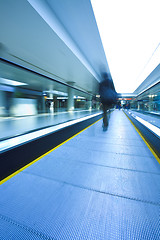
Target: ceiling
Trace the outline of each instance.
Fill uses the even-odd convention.
[[[148,76],[139,86],[139,87],[133,92],[137,95],[143,92],[144,91],[145,91],[152,86],[153,86],[159,82],[160,82],[160,63]]]
[[[79,89],[96,94],[98,90],[98,84],[101,80],[101,73],[104,71],[109,73],[109,69],[108,65],[101,41],[90,1],[88,0],[66,0],[68,1],[58,0],[0,0],[0,26],[1,34],[0,57],[8,60],[59,81],[63,83],[74,82],[74,86]],[[1,73],[3,77],[16,80],[20,80],[27,83],[30,88],[35,90],[46,91],[52,89],[56,89],[55,83],[46,79],[34,76],[16,68],[7,66],[9,67],[3,67]]]

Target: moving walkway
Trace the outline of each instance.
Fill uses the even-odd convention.
[[[159,158],[133,123],[129,119],[123,111],[116,110],[111,113],[108,130],[105,133],[102,128],[102,119],[97,119],[88,126],[84,126],[79,133],[74,134],[62,143],[34,160],[34,163],[21,169],[14,177],[8,178],[4,181],[0,188],[0,239],[160,239],[159,215],[160,203],[160,171]]]

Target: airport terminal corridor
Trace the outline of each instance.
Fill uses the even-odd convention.
[[[159,25],[160,19],[158,0],[152,1],[136,0],[131,3],[126,0],[122,1],[90,0],[0,0],[0,27],[1,31],[0,48],[0,240],[160,240],[160,57]]]
[[[119,110],[114,110],[110,115],[108,130],[104,132],[102,126],[102,119],[101,119],[62,144],[51,152],[24,170],[1,185],[0,192],[0,239],[6,240],[11,239],[94,239],[100,240],[135,239],[160,239],[159,225],[160,213],[160,165],[141,137],[123,111]]]

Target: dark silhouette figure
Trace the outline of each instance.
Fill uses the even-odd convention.
[[[103,130],[106,131],[108,127],[109,119],[109,113],[110,109],[116,102],[117,93],[116,93],[113,82],[111,78],[109,78],[107,74],[103,74],[103,79],[99,86],[99,92],[102,105],[103,111]]]

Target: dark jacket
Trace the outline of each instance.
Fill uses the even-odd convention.
[[[114,86],[112,80],[108,79],[106,79],[102,81],[99,86],[99,91],[101,102],[104,104],[111,105],[116,103],[117,94],[114,88]]]

